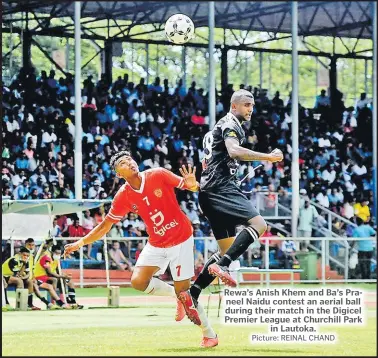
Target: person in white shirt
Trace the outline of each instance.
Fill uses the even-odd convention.
[[[330,139],[330,132],[327,132],[324,137],[319,138],[318,145],[321,148],[326,147],[324,148],[328,148],[331,147],[331,143],[329,137]]]
[[[325,170],[322,172],[322,176],[323,180],[328,181],[329,184],[332,184],[336,178],[336,172],[334,168],[334,164],[330,164],[329,168],[328,165]]]
[[[12,183],[14,187],[16,187],[21,184],[22,184],[25,179],[27,179],[25,175],[25,171],[26,170],[22,169],[18,173],[12,176]]]
[[[284,256],[284,268],[287,269],[291,269],[293,264],[297,262],[297,259],[295,255],[296,251],[297,251],[295,243],[293,240],[286,240],[282,242],[281,251],[283,252]]]
[[[15,120],[13,116],[10,116],[7,122],[6,121],[7,131],[11,133],[15,131],[16,130],[20,130],[20,127],[18,121]]]
[[[43,133],[42,137],[41,146],[42,148],[46,147],[49,143],[53,142],[54,144],[57,140],[57,137],[55,133],[54,132],[54,125],[49,125],[48,131]]]
[[[325,188],[324,190],[318,193],[316,197],[316,199],[319,203],[321,205],[327,208],[329,208],[329,200]]]
[[[371,100],[367,99],[366,94],[367,93],[361,93],[360,96],[360,100],[357,101],[357,106],[358,110],[360,110],[367,106],[368,104],[372,102]]]
[[[96,179],[93,184],[94,185],[90,187],[88,191],[88,199],[100,199],[100,195],[103,190],[104,192],[104,188],[101,187],[101,183],[100,180]]]
[[[356,126],[357,128],[357,120],[354,115],[352,110],[350,108],[349,112],[348,110],[343,112],[343,118],[342,125],[345,126],[347,122],[348,120],[349,122],[351,127],[355,128]]]
[[[363,175],[367,173],[367,170],[365,166],[362,162],[358,162],[360,163],[356,163],[352,168],[352,172],[357,175],[359,176]]]
[[[354,209],[352,204],[353,200],[350,198],[344,203],[342,211],[342,216],[343,216],[349,220],[350,220],[353,218],[354,214]]]

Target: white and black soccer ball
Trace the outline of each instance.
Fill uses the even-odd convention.
[[[187,42],[194,37],[194,25],[192,20],[187,16],[183,14],[175,14],[168,19],[165,24],[165,32],[167,37],[170,42],[177,44],[183,44]]]

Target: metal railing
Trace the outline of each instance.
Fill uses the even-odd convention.
[[[299,243],[304,240],[321,241],[321,248],[312,245],[308,245],[312,252],[317,254],[316,265],[320,264],[321,268],[321,275],[316,277],[316,279],[304,279],[294,280],[295,284],[303,282],[310,283],[321,283],[342,282],[346,283],[353,282],[376,282],[376,279],[356,279],[350,278],[350,269],[351,245],[345,240],[342,253],[335,256],[330,251],[330,242],[332,247],[336,239],[332,237],[313,237],[309,238],[305,237],[294,238],[286,237],[265,237],[265,252],[264,257],[261,256],[261,265],[267,268],[271,268],[270,255],[272,249],[269,245],[270,242],[277,241],[291,240],[295,242],[297,249],[299,249]],[[129,284],[129,274],[128,279],[111,280],[109,273],[110,269],[104,260],[86,260],[84,257],[84,250],[82,247],[79,252],[79,258],[70,261],[62,259],[62,266],[66,267],[74,262],[78,268],[80,273],[79,278],[79,286],[82,287],[92,285]],[[97,281],[92,281],[89,283],[85,283],[85,271],[86,267],[91,267],[95,265],[97,270],[102,272],[102,278]],[[129,238],[121,237],[106,237],[107,246],[113,241],[128,243],[134,241],[143,242],[143,247],[149,239],[146,237],[133,237]],[[216,240],[212,237],[204,237],[202,238],[194,238],[194,240],[204,240],[203,258],[206,263],[210,255],[209,246],[211,240]],[[331,270],[328,266],[327,262],[332,263],[338,270],[332,270],[335,275],[338,274],[338,278],[334,279],[327,278],[326,272]],[[372,240],[376,243],[376,238],[350,238],[349,241],[355,241]],[[371,265],[376,265],[376,253],[377,247],[375,246],[373,250],[374,255],[373,259],[369,261]],[[55,238],[56,241],[75,241],[80,238]],[[18,238],[11,238],[11,251],[15,253],[15,243]],[[283,280],[270,280],[266,276],[266,282],[287,282]],[[44,238],[34,238],[37,244],[41,244]],[[304,269],[310,270],[310,267],[300,267]],[[98,251],[106,252],[103,247]],[[312,270],[318,270],[318,268],[311,267]],[[275,249],[279,249],[276,243]],[[103,244],[103,242],[99,241],[97,243]],[[251,283],[256,281],[249,281]]]

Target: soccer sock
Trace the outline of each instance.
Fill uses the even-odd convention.
[[[59,299],[59,300],[55,302],[61,307],[65,304],[62,300]]]
[[[9,303],[7,295],[7,289],[4,289],[4,293],[5,299],[6,304],[9,305]]]
[[[176,297],[176,293],[175,292],[174,287],[161,280],[157,278],[153,277],[150,281],[148,286],[147,287],[144,292],[151,295],[165,296],[169,296]]]
[[[254,241],[259,239],[259,234],[257,230],[251,226],[249,226],[241,231],[236,238],[234,242],[228,250],[218,262],[218,266],[224,266],[229,267],[232,261],[236,260],[239,256],[243,254]]]
[[[28,298],[28,305],[29,307],[33,306],[33,294],[31,293],[29,293]]]
[[[198,301],[197,309],[201,322],[200,328],[202,329],[203,336],[206,337],[211,338],[215,338],[216,336],[216,334],[210,324],[204,309],[202,305]]]
[[[67,304],[68,303],[76,304],[76,293],[74,288],[68,288]]]
[[[45,303],[47,307],[49,304],[48,300],[44,297],[40,297],[40,300],[44,303]]]
[[[237,275],[238,275],[235,269],[237,269],[241,267],[240,262],[238,259],[236,260],[231,262],[230,266],[229,264],[230,273],[231,277],[236,281],[237,281]]]
[[[220,260],[220,256],[219,253],[215,253],[209,258],[201,272],[190,289],[190,294],[197,300],[202,290],[203,289],[209,286],[214,279],[214,275],[213,277],[208,271],[208,267],[212,264],[215,263]]]

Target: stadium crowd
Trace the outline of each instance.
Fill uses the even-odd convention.
[[[176,173],[182,164],[193,164],[200,175],[203,155],[202,139],[209,127],[207,93],[194,82],[187,89],[181,80],[173,86],[158,77],[148,86],[143,78],[135,85],[126,74],[111,83],[103,74],[96,84],[91,76],[84,80],[82,91],[83,164],[83,197],[90,199],[111,199],[123,183],[112,172],[109,163],[111,155],[120,150],[129,150],[140,165],[140,170],[162,166]],[[2,199],[27,199],[74,198],[74,138],[75,132],[74,81],[73,75],[58,79],[55,72],[36,74],[34,69],[22,69],[8,87],[3,84],[3,108]],[[299,139],[301,205],[301,210],[305,210],[305,200],[311,200],[352,221],[358,216],[368,223],[373,202],[372,179],[372,142],[370,137],[372,118],[370,102],[364,93],[354,107],[345,108],[341,93],[332,103],[324,90],[316,97],[314,108],[299,107]],[[280,163],[266,163],[254,173],[250,163],[241,163],[238,173],[241,179],[251,172],[251,177],[242,182],[242,188],[253,200],[258,192],[276,193],[281,204],[289,203],[291,190],[291,97],[285,104],[278,91],[269,99],[267,90],[241,84],[240,88],[249,89],[254,95],[256,104],[251,122],[244,124],[247,136],[246,146],[257,151],[268,152],[277,147],[285,153],[285,159]],[[56,218],[55,225],[58,236],[82,236],[103,219],[106,207],[86,213],[82,225],[73,217]],[[199,210],[196,193],[178,191],[177,195],[182,208],[191,220],[197,237],[211,235],[211,229]],[[111,230],[110,237],[140,237],[145,235],[145,226],[135,214],[131,213]],[[218,120],[227,112],[234,85],[230,84],[216,94],[216,115]],[[335,218],[333,225],[349,236],[353,234]],[[197,260],[200,268],[202,246],[199,242]],[[133,263],[127,262],[123,268],[131,268]],[[91,247],[86,254],[91,258]]]

